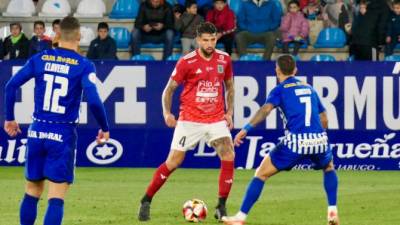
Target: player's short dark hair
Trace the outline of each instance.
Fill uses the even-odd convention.
[[[79,34],[80,30],[80,24],[79,20],[74,17],[70,16],[67,16],[60,22],[61,38],[62,39],[67,41],[74,40],[77,38],[77,34]]]
[[[59,19],[55,19],[54,21],[53,19],[52,26],[53,28],[55,25],[59,25],[61,22],[61,20]]]
[[[45,23],[43,21],[39,20],[40,21],[34,21],[34,25],[33,23],[34,27],[33,25],[34,28],[38,25],[45,27]]]
[[[296,62],[293,56],[286,54],[284,55],[282,55],[277,58],[276,62],[279,68],[284,75],[292,75],[294,72],[296,68]]]
[[[203,34],[215,34],[217,33],[217,29],[214,24],[213,24],[209,22],[206,22],[199,24],[196,29],[197,36],[199,37]]]
[[[394,5],[399,5],[400,4],[400,0],[395,0],[391,3]]]
[[[195,0],[186,0],[185,3],[185,7],[186,9],[191,7],[193,5],[197,5],[197,1]]]
[[[292,0],[288,2],[288,6],[293,5],[291,4],[295,4],[299,7],[300,7],[300,3],[299,2],[295,0]]]
[[[100,22],[98,25],[97,30],[99,31],[101,29],[106,29],[108,32],[109,28],[109,25],[105,22]]]
[[[10,24],[10,28],[11,30],[13,26],[17,26],[21,32],[22,28],[22,27],[20,23],[18,22],[13,22],[11,23]]]

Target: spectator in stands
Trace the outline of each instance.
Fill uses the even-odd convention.
[[[172,53],[174,37],[174,18],[170,4],[168,2],[161,0],[147,0],[141,3],[139,10],[138,15],[135,21],[135,27],[132,33],[133,38],[132,45],[132,54],[136,55],[140,54],[141,43],[164,43],[163,60],[169,57]]]
[[[234,12],[230,9],[225,0],[214,0],[214,8],[208,12],[206,17],[206,21],[213,23],[216,27],[218,31],[217,36],[218,42],[223,44],[226,52],[230,55],[232,54],[232,51],[234,39],[234,34],[236,27],[235,21],[236,21]]]
[[[351,23],[352,19],[352,6],[349,2],[345,4],[345,0],[336,0],[334,1],[327,1],[327,2],[323,9],[322,17],[324,21],[324,27],[338,27],[345,31],[345,25]]]
[[[395,47],[399,42],[400,44],[400,0],[395,0],[392,4],[392,6],[393,12],[388,21],[387,28],[386,38],[385,55],[386,56],[392,55]]]
[[[309,32],[309,25],[308,21],[304,16],[304,15],[300,10],[300,4],[294,0],[288,3],[288,10],[287,14],[283,17],[280,29],[282,33],[283,53],[289,53],[289,44],[292,43],[294,44],[293,55],[297,55],[299,50],[301,46],[306,40],[308,36]]]
[[[196,27],[204,21],[202,17],[197,14],[197,5],[195,0],[186,0],[185,5],[186,10],[182,15],[178,12],[174,13],[175,19],[175,29],[181,33],[182,54],[187,54],[193,49],[197,48],[197,44],[195,40],[196,34]]]
[[[52,38],[52,43],[53,47],[58,47],[58,44],[60,36],[60,24],[61,20],[59,19],[55,19],[52,23],[52,28],[54,35]]]
[[[4,41],[4,54],[5,58],[10,59],[27,59],[29,56],[29,41],[22,31],[22,27],[20,23],[16,22],[10,24],[10,28],[11,34]]]
[[[117,52],[116,42],[113,38],[109,36],[109,27],[107,23],[103,22],[102,22],[98,24],[97,33],[98,31],[98,37],[95,39],[91,41],[88,52],[87,53],[87,58],[92,59],[118,59],[116,54]]]
[[[239,31],[236,36],[236,41],[238,53],[241,56],[247,54],[247,48],[249,44],[258,43],[265,45],[265,50],[263,56],[264,60],[270,60],[273,50],[277,36],[277,31],[279,27],[281,20],[281,13],[276,4],[271,0],[250,0],[242,3],[242,5],[238,15],[238,25]]]
[[[304,1],[300,1],[300,7],[302,11],[305,15],[308,20],[313,20],[322,19],[321,15],[322,9],[322,7],[319,1],[317,0],[302,0]],[[303,3],[303,7],[302,5]]]
[[[29,56],[31,56],[44,50],[51,49],[52,45],[52,43],[51,39],[44,34],[45,32],[45,23],[42,21],[35,21],[34,24],[34,36],[31,38],[30,43],[29,52]]]
[[[359,9],[358,14],[354,19],[351,31],[351,35],[350,55],[353,55],[355,60],[377,60],[377,38],[375,34],[376,30],[376,19],[377,21],[376,15],[372,14],[368,9],[368,3],[364,0],[362,0],[359,5]]]

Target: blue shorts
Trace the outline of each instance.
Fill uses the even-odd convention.
[[[279,171],[284,170],[290,170],[297,164],[301,161],[307,159],[311,160],[314,165],[313,166],[314,169],[325,169],[333,158],[332,152],[330,148],[323,153],[313,154],[301,154],[295,153],[285,145],[281,143],[275,147],[275,149],[270,152],[270,156],[272,163]]]
[[[70,124],[52,124],[39,122],[35,122],[28,128],[28,133],[27,150],[25,168],[25,176],[28,181],[40,181],[46,179],[56,183],[73,183],[74,177],[74,173],[77,136],[76,129],[76,125]]]

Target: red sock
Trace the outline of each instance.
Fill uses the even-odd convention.
[[[149,197],[153,197],[156,193],[166,181],[168,178],[168,176],[174,171],[170,171],[167,167],[165,163],[161,164],[163,165],[160,165],[154,174],[152,180],[147,189],[146,193]]]
[[[219,180],[219,197],[222,198],[227,198],[229,194],[233,183],[234,169],[234,161],[221,161],[221,166]]]

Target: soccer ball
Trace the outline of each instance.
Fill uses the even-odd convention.
[[[193,199],[185,202],[182,209],[183,215],[186,221],[191,222],[197,223],[202,221],[205,220],[208,212],[206,205],[202,200],[197,199]]]

